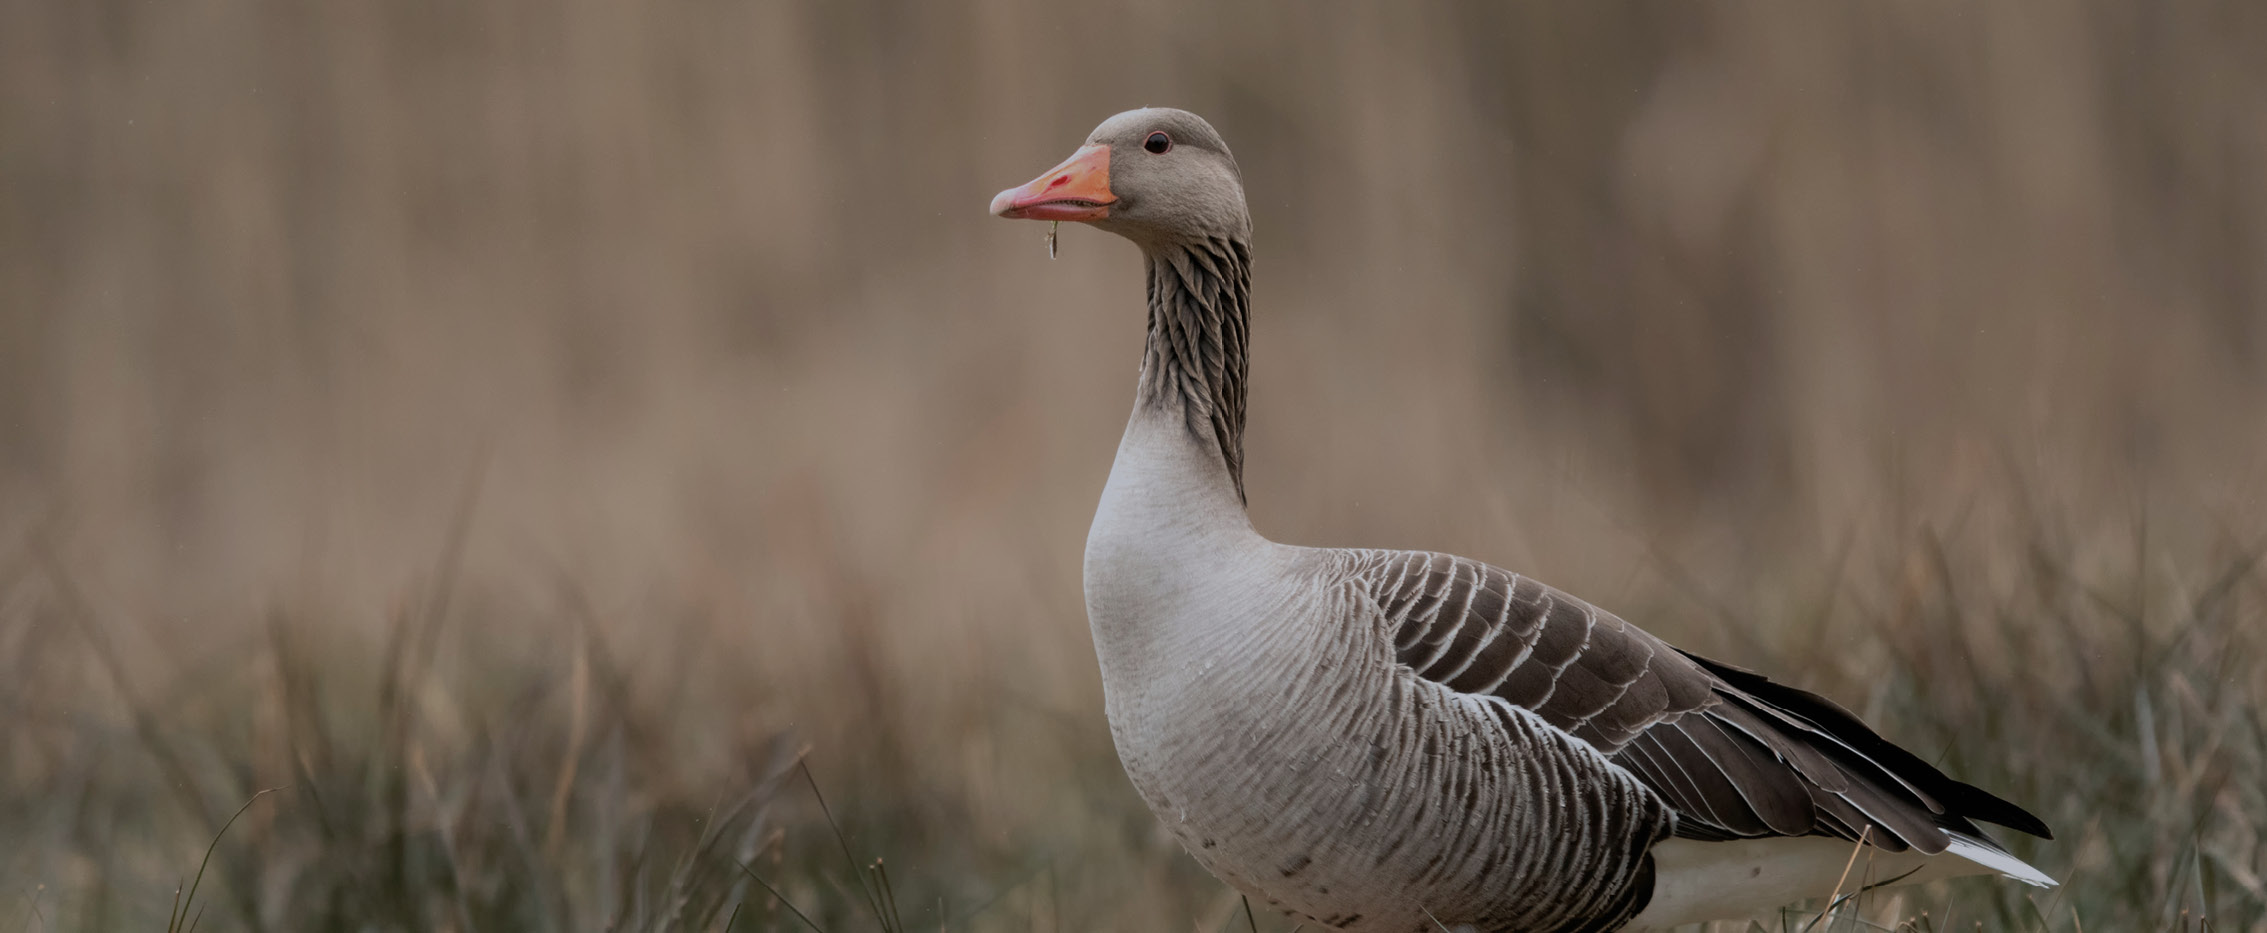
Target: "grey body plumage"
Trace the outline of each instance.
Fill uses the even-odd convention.
[[[1056,172],[994,199],[1001,216],[1080,219],[1135,241],[1147,262],[1148,328],[1135,405],[1088,537],[1084,585],[1114,739],[1130,780],[1159,819],[1209,871],[1240,890],[1314,923],[1341,930],[1589,931],[1707,919],[1811,894],[1818,844],[1864,841],[1914,880],[1990,870],[2044,883],[2048,880],[1985,838],[1975,819],[2045,835],[2047,827],[2018,807],[1941,774],[1822,698],[1678,650],[1607,612],[1532,580],[1476,561],[1422,552],[1298,548],[1267,541],[1247,519],[1242,464],[1250,311],[1249,221],[1234,160],[1209,124],[1180,110],[1139,110],[1112,117]]]

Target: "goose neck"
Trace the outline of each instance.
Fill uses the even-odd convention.
[[[1239,506],[1244,500],[1242,450],[1248,365],[1249,305],[1249,247],[1239,238],[1218,236],[1147,247],[1148,329],[1137,397],[1137,416],[1164,416],[1176,421],[1199,446],[1217,454],[1227,473]]]

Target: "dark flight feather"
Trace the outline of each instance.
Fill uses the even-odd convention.
[[[1881,737],[1850,713],[1821,696],[1770,681],[1762,675],[1676,649],[1611,614],[1533,580],[1478,562],[1427,552],[1358,552],[1353,578],[1383,614],[1396,657],[1418,677],[1467,694],[1492,697],[1531,711],[1633,772],[1676,811],[1676,835],[1702,840],[1815,835],[1867,840],[1890,850],[1943,851],[1950,830],[1987,839],[1972,821],[1985,821],[2051,839],[2046,824],[2014,804],[1950,777]]]

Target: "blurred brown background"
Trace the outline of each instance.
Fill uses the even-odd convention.
[[[1834,670],[1772,666],[1821,630],[1740,628],[1741,612],[1810,599],[1828,554],[1900,554],[1918,528],[2053,527],[2078,565],[2128,562],[2135,532],[2210,543],[2256,540],[2267,498],[2267,6],[2240,3],[1516,4],[670,2],[123,2],[0,1],[0,560],[21,581],[45,551],[121,626],[125,665],[160,694],[236,659],[274,611],[348,629],[377,625],[433,568],[461,517],[468,606],[514,605],[539,638],[568,578],[631,653],[709,706],[723,731],[795,727],[818,743],[880,723],[914,779],[973,755],[1001,691],[1064,714],[1091,748],[1104,744],[1078,586],[1083,533],[1128,408],[1143,324],[1133,248],[1078,228],[1049,263],[1039,227],[989,218],[987,198],[1060,160],[1106,115],[1147,104],[1203,113],[1234,146],[1253,203],[1257,286],[1248,487],[1258,527],[1281,540],[1449,549],[1537,573],[1689,643],[1824,688]],[[57,632],[0,626],[21,684],[45,675],[110,704]],[[1952,557],[1963,568],[2023,567],[2020,531]],[[970,819],[1010,829],[1049,819],[1004,796]]]
[[[466,477],[490,456],[483,520],[639,578],[803,520],[828,526],[863,574],[904,575],[936,562],[1001,564],[986,543],[1049,555],[1031,585],[1063,589],[1123,414],[1141,326],[1137,266],[1123,243],[1074,229],[1061,262],[1044,262],[1037,228],[987,218],[987,196],[1055,162],[1107,114],[1165,103],[1206,113],[1236,147],[1253,199],[1259,256],[1252,490],[1260,524],[1282,536],[1536,548],[1531,501],[1590,497],[1638,534],[1826,520],[1888,486],[1928,493],[2011,459],[2106,496],[2158,483],[2256,501],[2267,409],[2267,12],[2249,5],[1423,6],[1400,9],[970,3],[12,3],[0,22],[0,256],[0,482],[13,519],[61,507],[122,567],[120,585],[199,600],[244,597],[326,552],[381,583],[428,541]]]

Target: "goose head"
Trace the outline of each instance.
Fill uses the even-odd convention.
[[[1146,108],[1120,113],[1104,121],[1068,159],[1024,185],[1000,192],[990,204],[993,215],[1010,219],[1084,222],[1149,247],[1216,237],[1244,241],[1249,235],[1249,219],[1238,168],[1225,143],[1210,124],[1193,113],[1169,108]]]

